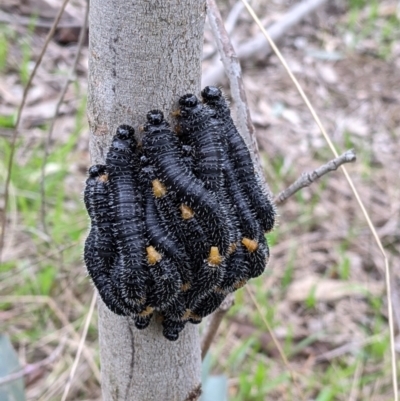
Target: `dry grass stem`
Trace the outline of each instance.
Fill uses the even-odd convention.
[[[9,188],[14,158],[16,141],[18,136],[19,127],[21,120],[22,113],[30,87],[49,44],[51,39],[52,38],[63,13],[66,6],[69,0],[64,0],[48,34],[45,41],[31,74],[30,75],[22,96],[22,99],[18,111],[16,119],[15,126],[11,142],[11,151],[9,156],[7,172],[4,191],[4,203],[0,237],[0,262],[1,264],[4,243],[4,239],[7,221],[7,213],[9,192]]]
[[[89,309],[86,319],[82,334],[80,339],[79,346],[78,350],[73,363],[67,383],[65,387],[61,401],[65,401],[67,397],[72,384],[73,379],[75,375],[79,362],[82,353],[84,349],[84,346],[88,331],[89,327],[93,314],[96,303],[97,297],[97,291],[94,291]]]
[[[292,381],[294,384],[299,398],[304,401],[304,397],[301,391],[296,378],[296,373],[290,365],[288,360],[282,347],[270,325],[264,315],[263,311],[262,311],[249,286],[245,286],[246,290],[250,297],[253,303],[257,309],[259,314],[269,333],[275,346],[278,351],[281,358],[287,370],[290,374]]]
[[[363,371],[363,364],[360,360],[357,364],[355,372],[353,379],[352,387],[350,393],[348,400],[349,401],[357,401],[358,397],[359,389],[359,381]]]
[[[398,387],[395,342],[392,305],[391,298],[391,282],[389,265],[386,253],[379,237],[361,198],[352,180],[345,167],[342,164],[341,168],[361,210],[368,224],[370,230],[383,257],[385,266],[385,275],[387,294],[387,300],[390,340],[392,369],[392,377],[394,400],[399,401],[398,394]],[[274,42],[270,37],[252,8],[246,0],[242,0],[246,8],[261,30],[274,52],[277,56],[287,72],[309,110],[335,157],[338,157],[339,155],[333,143],[327,133],[314,109],[299,83],[291,71],[288,65]]]
[[[64,327],[77,342],[81,342],[81,337],[74,329],[68,319],[55,302],[52,298],[45,296],[0,296],[0,303],[40,303],[47,304],[59,319],[64,326]],[[85,357],[94,375],[100,384],[101,378],[100,372],[89,350],[84,347],[83,352]]]
[[[391,264],[390,306],[385,296],[388,263],[382,264],[382,248],[375,246],[376,240],[344,174],[329,174],[297,192],[293,199],[279,204],[277,228],[267,235],[272,254],[264,275],[247,284],[259,306],[258,310],[246,289],[234,292],[234,303],[227,313],[221,310],[203,320],[201,345],[204,356],[208,348],[210,373],[227,377],[228,399],[286,401],[298,399],[299,389],[305,399],[372,400],[393,400],[393,351],[389,329],[392,314],[396,337],[395,352],[399,355],[400,299],[399,245],[400,193],[398,174],[400,167],[400,117],[399,113],[400,49],[398,40],[400,17],[394,0],[353,1],[301,0],[296,2],[252,0],[251,5],[274,41],[279,38],[280,50],[316,110],[339,153],[355,148],[358,161],[347,167]],[[2,248],[0,274],[0,320],[18,355],[20,364],[6,380],[24,375],[26,400],[61,401],[75,360],[76,369],[67,400],[100,400],[99,340],[96,336],[97,313],[95,309],[85,343],[81,341],[93,291],[81,258],[89,220],[81,199],[90,159],[90,130],[85,113],[90,48],[87,42],[78,45],[87,0],[69,1],[50,41],[45,42],[62,3],[10,1],[1,4],[0,10],[0,72],[0,133],[1,149],[0,175],[4,195],[10,152],[14,161],[8,186],[6,220]],[[250,108],[265,178],[276,196],[298,180],[302,172],[318,172],[333,156],[307,106],[290,77],[241,0],[216,1],[220,12],[205,25],[202,69],[204,79],[217,72],[220,76],[206,84],[220,86],[232,103],[233,120],[245,119]],[[241,84],[246,87],[246,104],[229,88],[221,57],[236,65],[239,57]],[[296,386],[263,320],[267,321],[292,368]],[[25,99],[17,130],[15,121],[27,83],[36,63],[37,70]],[[62,355],[46,365],[64,341]],[[48,234],[42,230],[43,201]],[[38,69],[37,62],[44,43],[47,47]],[[62,99],[67,77],[73,80]],[[236,77],[230,78],[237,91],[241,90]],[[77,47],[81,54],[75,68]],[[237,54],[229,48],[229,38]],[[45,198],[40,196],[45,183]],[[11,145],[16,134],[15,150]],[[222,18],[229,37],[223,30]],[[47,151],[47,163],[42,162]]]
[[[45,172],[51,144],[54,126],[69,85],[73,81],[81,53],[82,48],[86,37],[87,26],[88,22],[89,4],[89,0],[86,3],[84,19],[82,28],[81,28],[76,52],[74,60],[70,70],[69,76],[65,82],[60,94],[55,110],[53,118],[52,118],[48,132],[47,139],[45,143],[45,148],[41,172],[40,191],[41,189],[41,221],[44,232],[49,235],[46,222],[46,202],[45,179]]]

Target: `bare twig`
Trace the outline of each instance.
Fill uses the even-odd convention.
[[[387,302],[390,342],[393,392],[395,401],[399,401],[397,372],[395,338],[394,335],[394,326],[393,309],[391,297],[391,275],[389,265],[389,261],[382,243],[377,233],[376,229],[350,176],[344,165],[342,165],[341,169],[352,191],[361,210],[378,247],[382,255],[385,267],[385,278],[387,293]],[[331,139],[327,133],[320,119],[315,110],[298,81],[290,69],[286,61],[266,30],[264,28],[261,22],[252,8],[246,0],[241,0],[267,40],[269,44],[285,69],[304,102],[307,106],[316,123],[335,157],[339,157],[337,150]]]
[[[201,358],[204,359],[209,349],[213,339],[214,338],[222,320],[226,313],[227,313],[234,303],[234,298],[233,294],[228,294],[228,295],[215,312],[208,318],[207,325],[202,336],[201,341]]]
[[[38,362],[32,364],[28,364],[20,370],[0,378],[0,386],[19,379],[36,371],[46,366],[51,364],[58,358],[62,351],[64,347],[65,343],[65,338],[52,353],[46,358]]]
[[[67,397],[72,384],[72,381],[77,369],[82,352],[84,348],[84,344],[86,339],[90,323],[94,310],[96,302],[97,296],[97,291],[94,291],[90,307],[87,316],[84,327],[79,344],[79,346],[69,377],[65,387],[63,395],[61,401],[65,401]]]
[[[80,33],[76,52],[75,56],[70,72],[69,76],[66,81],[62,90],[57,104],[55,110],[49,129],[45,146],[45,149],[41,171],[41,180],[40,184],[41,188],[41,218],[42,226],[44,231],[48,236],[47,225],[45,220],[46,212],[46,204],[45,181],[45,171],[51,142],[52,138],[52,134],[54,129],[55,122],[57,118],[61,105],[62,104],[69,85],[74,79],[75,74],[79,59],[86,35],[87,29],[89,6],[89,0],[87,0],[86,5],[83,25]]]
[[[291,28],[297,24],[303,19],[325,3],[328,1],[326,0],[307,0],[295,5],[267,30],[269,34],[274,41],[277,41],[283,37],[287,32]],[[237,50],[237,54],[238,58],[244,60],[252,57],[256,55],[259,57],[265,57],[272,52],[271,48],[265,44],[264,36],[260,33],[253,38],[239,46]],[[219,63],[214,63],[215,67],[209,69],[203,76],[203,80],[202,85],[218,84],[222,80],[224,73],[224,67]]]
[[[61,6],[52,26],[46,38],[45,42],[39,55],[36,63],[24,90],[21,103],[17,114],[15,126],[11,142],[11,148],[8,163],[7,173],[4,192],[4,205],[1,228],[0,239],[0,262],[1,262],[4,243],[4,239],[7,220],[7,213],[9,192],[9,188],[14,158],[16,141],[17,140],[22,113],[27,97],[30,88],[34,77],[50,42],[51,38],[52,38],[63,13],[66,6],[69,0],[64,0]]]
[[[234,29],[239,18],[240,14],[244,7],[243,3],[239,0],[232,8],[224,24],[226,30],[229,36],[231,34]],[[203,61],[208,59],[212,57],[217,53],[217,49],[215,49],[206,55],[203,55]],[[214,62],[211,64],[214,65]]]
[[[331,171],[337,170],[342,164],[356,161],[356,156],[353,150],[348,150],[340,156],[332,160],[310,173],[304,173],[291,185],[276,196],[274,200],[274,204],[278,205],[284,202],[298,191],[303,188],[310,185],[318,179]],[[203,359],[207,352],[223,318],[233,303],[233,295],[229,294],[231,298],[228,302],[228,297],[224,302],[209,318],[206,330],[203,334],[201,343],[202,357]],[[228,309],[226,305],[229,305]]]
[[[303,188],[310,185],[318,179],[324,175],[331,171],[337,170],[342,164],[356,161],[356,155],[353,150],[348,150],[340,156],[336,158],[321,166],[312,172],[308,173],[304,173],[291,185],[286,189],[279,193],[274,200],[276,205],[280,204],[284,202],[290,197],[298,191]]]
[[[242,136],[251,151],[254,163],[258,170],[259,175],[261,170],[260,167],[259,152],[256,138],[255,129],[251,120],[250,112],[248,107],[247,100],[242,78],[241,67],[228,35],[226,31],[218,8],[214,0],[207,0],[207,14],[210,25],[227,75],[229,79],[232,97],[235,101],[234,106],[236,110],[237,122],[237,127],[239,132]]]

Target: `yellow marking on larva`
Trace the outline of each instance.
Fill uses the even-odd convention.
[[[213,292],[220,293],[226,295],[228,294],[228,291],[224,290],[223,289],[219,287],[215,287],[213,290],[215,291]]]
[[[177,136],[180,136],[182,132],[181,131],[181,127],[180,125],[176,125],[175,128],[175,130],[174,131]]]
[[[186,320],[190,318],[197,321],[201,321],[201,317],[193,313],[192,310],[188,309],[186,309],[186,310],[183,316],[182,315],[182,320]]]
[[[217,266],[221,264],[223,259],[219,252],[218,247],[211,247],[208,259],[208,263],[212,265]]]
[[[165,186],[162,182],[157,179],[156,179],[152,181],[153,193],[156,198],[158,198],[163,197],[166,193],[167,191]]]
[[[188,291],[191,287],[191,286],[190,282],[187,282],[181,285],[181,291],[184,292]]]
[[[229,255],[235,252],[237,248],[237,244],[235,243],[231,243],[228,249],[228,253]]]
[[[150,247],[146,247],[147,257],[148,263],[151,265],[153,265],[160,261],[162,259],[162,255],[156,251],[156,249],[152,246],[148,246]]]
[[[190,318],[196,321],[201,321],[202,319],[201,317],[193,313],[191,313]]]
[[[140,316],[144,317],[149,315],[153,313],[154,310],[155,309],[149,306],[147,306],[145,310],[139,313],[139,317]]]
[[[246,247],[248,251],[252,253],[253,252],[257,250],[259,245],[257,241],[249,239],[249,238],[244,237],[242,240],[242,244]]]
[[[98,178],[98,181],[103,182],[103,183],[108,182],[109,178],[108,174],[102,174],[104,175],[100,175]]]
[[[246,280],[242,280],[237,282],[233,285],[234,288],[239,289],[243,287],[247,282]]]
[[[182,214],[182,218],[185,220],[186,220],[190,219],[194,217],[194,211],[188,206],[184,204],[181,204],[180,209]]]
[[[173,117],[177,117],[180,116],[180,109],[178,109],[176,110],[171,112],[171,114]]]

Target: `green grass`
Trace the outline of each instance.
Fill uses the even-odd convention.
[[[23,85],[26,85],[29,79],[30,73],[30,64],[32,52],[32,48],[31,43],[33,33],[35,29],[36,20],[36,16],[31,16],[29,23],[26,37],[21,38],[21,45],[22,61],[20,67],[20,78]]]
[[[300,400],[298,389],[304,399],[316,401],[347,400],[354,385],[361,390],[371,387],[378,394],[390,393],[390,384],[385,383],[390,376],[389,342],[385,304],[381,296],[367,296],[368,311],[354,323],[364,332],[366,339],[379,335],[379,340],[356,347],[349,352],[330,361],[312,364],[313,359],[328,343],[331,349],[335,347],[335,330],[340,331],[341,327],[335,327],[330,334],[325,330],[319,330],[300,338],[292,322],[281,317],[281,307],[292,283],[307,272],[298,271],[299,259],[304,245],[297,239],[300,234],[318,231],[320,222],[315,217],[316,209],[321,203],[330,178],[326,177],[306,190],[297,193],[292,201],[292,209],[279,208],[282,215],[288,209],[292,218],[266,236],[272,251],[285,241],[290,242],[278,264],[273,258],[264,276],[251,281],[251,289],[261,309],[261,315],[251,302],[245,288],[235,292],[235,304],[228,313],[223,333],[210,354],[212,371],[226,375],[232,381],[229,401]],[[40,219],[42,201],[40,183],[44,152],[43,145],[49,125],[42,126],[42,141],[30,141],[29,137],[20,136],[17,142],[16,155],[11,181],[9,216],[15,213],[17,219],[16,244],[24,247],[24,252],[0,264],[1,295],[46,295],[58,300],[64,309],[65,294],[75,297],[65,308],[75,329],[80,329],[84,316],[87,296],[93,289],[85,275],[82,259],[83,242],[87,232],[88,220],[79,191],[71,191],[68,185],[70,178],[83,181],[83,176],[70,169],[79,157],[76,153],[82,132],[86,127],[86,95],[75,84],[75,97],[81,99],[76,114],[73,128],[66,138],[55,137],[45,170],[46,213],[45,218],[48,234],[44,232]],[[345,28],[354,34],[354,47],[366,38],[374,38],[379,44],[377,56],[384,59],[390,58],[392,46],[399,34],[399,22],[396,16],[381,18],[378,14],[378,1],[351,0]],[[63,325],[46,306],[29,306],[6,327],[15,343],[34,350],[34,344]],[[19,45],[21,60],[18,76],[25,85],[29,76],[29,66],[32,56],[30,36],[34,34],[34,19],[25,38],[18,38],[6,27],[0,25],[0,73],[7,73],[10,67],[10,47],[14,42]],[[346,237],[331,243],[336,259],[319,275],[344,281],[352,279],[351,252],[355,252],[354,245],[359,240],[360,230],[350,223]],[[313,288],[301,304],[291,305],[284,312],[303,319],[321,319],[334,308],[331,304],[321,305]],[[275,193],[295,180],[300,172],[293,167],[284,171],[285,164],[284,155],[278,155],[267,162],[274,177],[270,184]],[[374,167],[370,165],[370,151],[367,145],[348,132],[343,137],[344,148],[356,148],[362,178],[366,181],[371,179]],[[269,333],[262,318],[278,333],[285,327],[286,333],[279,340],[292,367],[298,374],[296,384],[273,346],[265,350],[259,336]],[[225,335],[234,336],[229,330],[233,324],[233,318],[244,321],[254,329],[252,334],[235,341],[227,353]],[[1,178],[5,177],[10,148],[10,140],[0,136],[0,160]],[[0,128],[12,128],[15,123],[15,113],[0,116]],[[315,151],[315,158],[320,164],[332,158],[327,149]],[[0,311],[9,312],[15,305],[3,302],[0,306]],[[97,331],[93,322],[90,331],[90,338],[97,339]],[[274,273],[277,277],[270,288],[265,285]],[[360,366],[364,367],[358,379],[356,375]],[[359,398],[374,401],[371,397]]]
[[[22,230],[14,235],[19,235],[31,244],[26,247],[36,250],[32,254],[28,253],[14,261],[10,261],[2,266],[1,272],[9,273],[14,270],[19,271],[24,280],[17,288],[10,287],[7,292],[17,295],[49,295],[57,293],[60,289],[58,279],[62,266],[81,264],[82,241],[87,229],[88,220],[82,203],[80,194],[69,191],[66,181],[71,174],[70,169],[71,164],[76,162],[74,153],[85,119],[86,98],[84,95],[75,118],[75,128],[63,143],[59,143],[55,146],[51,150],[45,170],[46,211],[45,220],[48,230],[47,235],[43,230],[40,221],[42,198],[40,184],[44,152],[43,141],[39,141],[27,148],[25,144],[25,138],[18,138],[17,143],[17,157],[20,150],[29,155],[22,164],[15,157],[10,184],[10,206],[8,213],[12,212],[12,205],[15,205],[19,223]],[[4,138],[0,138],[1,156],[2,161],[0,166],[4,176],[10,152],[10,142]],[[10,117],[0,121],[0,126],[9,128],[13,121]],[[57,253],[51,257],[45,257],[49,252]],[[44,138],[47,134],[47,128],[43,133]]]
[[[391,59],[393,46],[398,40],[400,33],[400,21],[396,13],[382,17],[380,17],[379,12],[380,2],[377,0],[351,0],[349,3],[349,10],[346,31],[352,33],[353,37],[351,46],[354,50],[364,39],[373,39],[377,45],[376,56],[385,60]]]

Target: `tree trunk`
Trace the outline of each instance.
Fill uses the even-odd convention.
[[[157,108],[163,110],[166,118],[170,118],[170,112],[176,108],[178,98],[188,92],[199,94],[200,89],[201,61],[206,0],[138,0],[134,1],[118,0],[91,0],[89,26],[89,65],[88,116],[91,134],[90,150],[93,163],[103,163],[112,137],[119,124],[130,124],[136,129],[144,123],[147,111]],[[109,311],[99,298],[99,331],[103,397],[105,401],[114,400],[144,401],[197,400],[200,392],[200,375],[201,365],[198,327],[187,323],[177,342],[170,342],[163,337],[161,326],[154,318],[149,327],[142,331],[137,330],[129,319],[120,317]]]

